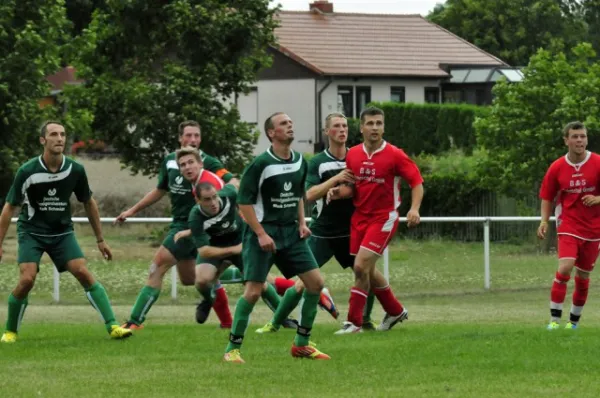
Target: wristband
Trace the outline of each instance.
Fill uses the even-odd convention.
[[[540,225],[546,225],[549,223],[546,221],[542,221],[541,220]]]

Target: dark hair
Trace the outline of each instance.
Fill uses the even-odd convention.
[[[569,131],[572,130],[587,130],[585,126],[582,122],[576,121],[572,121],[574,122],[571,122],[566,125],[565,126],[563,130],[563,136],[566,138],[570,137],[569,136]]]
[[[56,124],[64,127],[64,126],[61,122],[52,120],[46,120],[48,121],[44,121],[43,123],[40,127],[40,135],[41,137],[45,137],[47,132],[47,126],[50,124]]]
[[[271,137],[269,137],[268,132],[268,130],[273,129],[275,127],[272,121],[272,118],[278,115],[285,114],[284,112],[275,112],[266,119],[264,123],[264,130],[266,135],[270,142],[272,141]]]
[[[200,125],[197,121],[191,120],[188,120],[181,122],[178,127],[178,130],[179,136],[182,136],[184,131],[185,127],[197,127],[200,131],[201,129]]]
[[[216,187],[211,183],[205,181],[203,182],[199,182],[194,185],[193,190],[194,197],[198,199],[201,199],[200,192],[206,190],[215,189],[216,191]]]
[[[375,107],[368,107],[363,110],[360,115],[360,121],[362,125],[364,122],[364,117],[367,116],[374,116],[379,115],[384,116],[384,112],[382,109]]]

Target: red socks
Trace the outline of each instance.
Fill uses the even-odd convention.
[[[225,289],[222,285],[221,287],[215,289],[215,299],[213,303],[213,308],[216,314],[219,319],[222,328],[231,328],[233,321],[229,306],[228,297]]]
[[[374,288],[373,291],[376,297],[381,304],[385,312],[390,315],[395,316],[401,314],[404,309],[402,305],[399,301],[394,295],[389,285],[382,288]]]
[[[295,281],[293,280],[280,277],[276,277],[275,280],[274,285],[277,292],[280,296],[284,295],[286,290],[291,287],[295,285]]]
[[[358,327],[362,327],[363,321],[363,313],[366,303],[368,295],[368,292],[362,290],[356,287],[351,287],[351,294],[349,300],[348,321],[352,323]]]

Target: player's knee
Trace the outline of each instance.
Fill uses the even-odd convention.
[[[202,290],[206,289],[211,286],[212,281],[208,279],[204,278],[197,278],[195,282],[195,286],[197,290]]]
[[[34,287],[36,276],[35,274],[21,274],[19,281],[19,287],[21,291],[28,292]]]
[[[355,264],[354,268],[353,269],[356,279],[362,280],[367,279],[370,273],[370,269],[369,271],[363,264]]]
[[[250,282],[246,284],[243,296],[246,300],[247,301],[252,304],[256,303],[261,297],[262,295],[262,286],[264,285],[254,282]]]
[[[180,281],[183,286],[192,286],[196,283],[194,275],[188,275],[180,274]]]

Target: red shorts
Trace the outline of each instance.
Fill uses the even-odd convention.
[[[352,217],[351,221],[350,242],[350,255],[356,255],[361,247],[362,247],[381,256],[397,229],[398,223],[398,213],[394,211],[387,214],[375,216],[368,216],[355,212]]]
[[[591,272],[593,269],[597,258],[599,254],[600,242],[598,241],[591,241],[580,239],[571,235],[560,234],[558,237],[558,259],[575,259],[575,267],[586,272]]]

